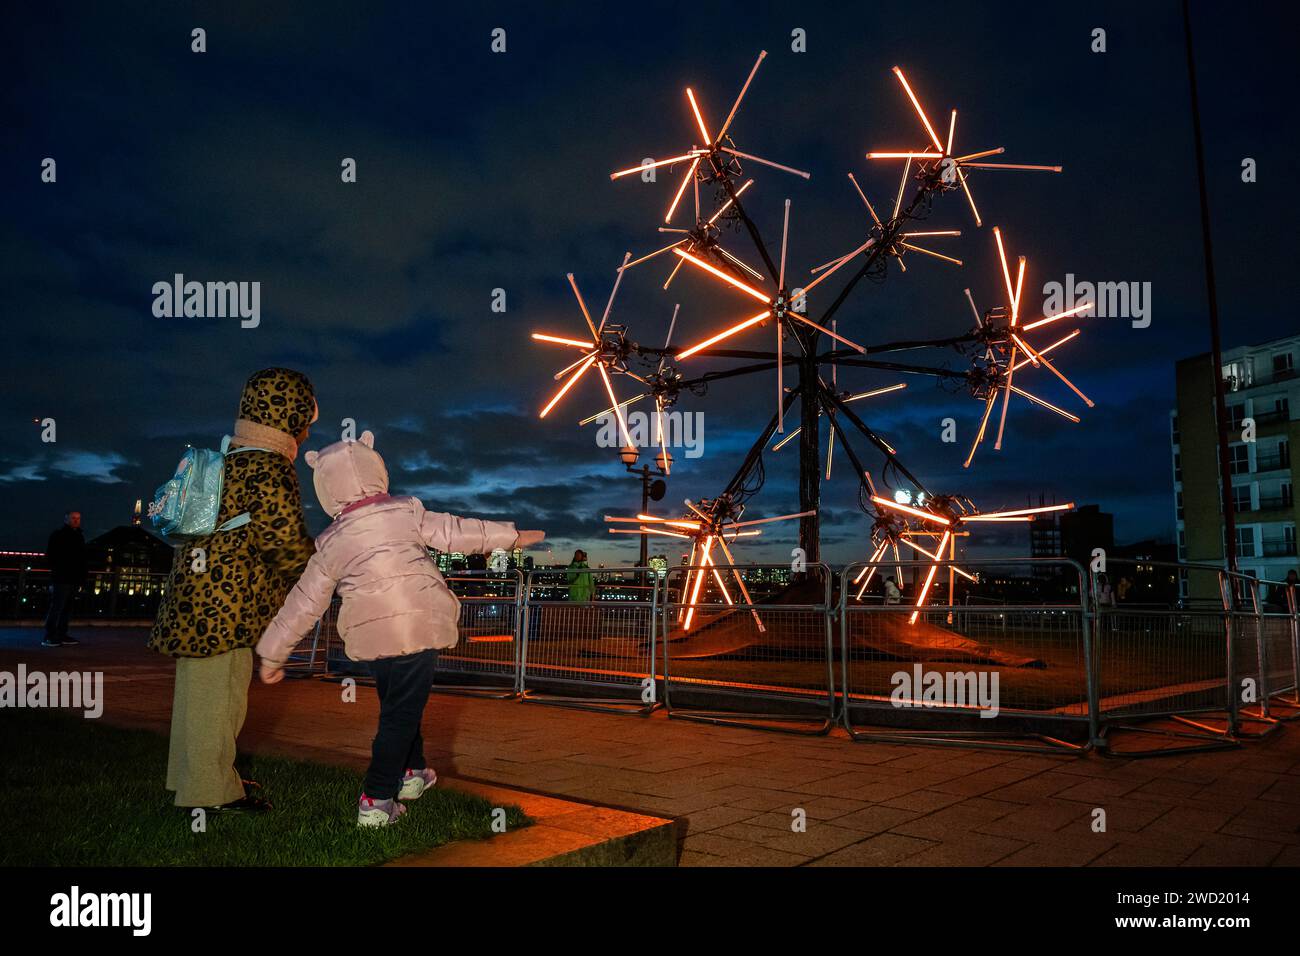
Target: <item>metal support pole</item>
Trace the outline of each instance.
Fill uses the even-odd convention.
[[[799,365],[801,400],[801,429],[799,439],[799,511],[812,513],[800,517],[799,540],[807,564],[811,565],[820,561],[819,521],[821,468],[819,439],[821,402],[819,393],[818,364],[815,351],[816,330],[795,329],[793,333],[801,339],[804,349]]]
[[[651,481],[649,465],[643,465],[641,471],[642,494],[640,514],[647,514],[649,505],[649,493]],[[640,536],[640,542],[638,566],[643,568],[648,566],[648,534],[643,531]]]
[[[1188,0],[1183,0],[1182,4],[1193,133],[1195,149],[1205,267],[1206,287],[1211,343],[1212,374],[1214,386],[1216,425],[1216,443],[1218,451],[1221,489],[1221,503],[1224,525],[1226,567],[1230,571],[1237,571],[1237,544],[1231,480],[1231,468],[1227,438],[1228,420],[1224,391],[1221,344],[1205,164]]]

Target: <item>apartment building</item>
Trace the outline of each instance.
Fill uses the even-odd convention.
[[[1295,372],[1300,353],[1299,334],[1252,346],[1240,347],[1224,352],[1222,369],[1229,422],[1232,503],[1235,519],[1239,569],[1259,577],[1278,581],[1297,564],[1296,539],[1297,518],[1291,450],[1300,426],[1292,411],[1300,405],[1300,379]],[[1176,368],[1176,408],[1171,413],[1172,466],[1178,555],[1181,561],[1220,563],[1224,560],[1225,546],[1215,421],[1214,388],[1208,353],[1180,361]]]

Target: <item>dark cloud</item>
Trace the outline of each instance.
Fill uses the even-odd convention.
[[[1180,23],[1175,6],[1012,4],[984,17],[957,3],[865,11],[838,4],[746,4],[662,4],[619,30],[604,5],[362,8],[343,3],[20,8],[10,19],[12,81],[1,93],[10,147],[0,155],[0,278],[6,291],[5,407],[0,426],[1,547],[38,547],[69,501],[79,502],[91,534],[120,522],[169,475],[186,442],[214,444],[232,425],[240,383],[254,368],[284,363],[309,372],[322,410],[308,447],[322,447],[350,420],[375,431],[397,490],[422,495],[433,505],[546,527],[557,549],[582,544],[609,563],[635,555],[636,536],[610,536],[601,516],[635,511],[640,485],[578,420],[607,402],[594,375],[543,421],[537,415],[568,355],[527,339],[535,328],[573,334],[584,328],[564,275],[573,271],[592,309],[602,309],[624,251],[649,252],[674,180],[609,182],[609,170],[690,142],[682,87],[691,84],[711,118],[724,114],[760,48],[770,52],[734,127],[739,147],[812,171],[810,182],[756,166],[751,209],[769,241],[780,235],[782,199],[792,199],[790,258],[797,275],[861,243],[868,219],[844,174],[851,169],[878,206],[892,203],[898,171],[866,163],[865,149],[912,143],[917,126],[888,69],[902,63],[933,112],[960,109],[959,143],[1007,147],[1009,161],[1065,163],[1064,176],[989,173],[973,187],[989,224],[974,230],[958,197],[943,197],[930,221],[964,230],[949,247],[966,265],[921,261],[858,293],[839,314],[840,332],[867,343],[962,333],[970,323],[963,288],[990,305],[1000,283],[988,225],[1001,224],[1015,254],[1029,255],[1029,305],[1052,279],[1135,280],[1153,283],[1153,325],[1139,330],[1117,319],[1080,320],[1086,334],[1062,350],[1062,366],[1097,405],[1089,410],[1040,369],[1024,375],[1024,386],[1083,415],[1076,426],[1023,402],[1012,406],[1004,450],[981,449],[971,470],[961,467],[981,406],[924,378],[856,407],[935,493],[965,492],[986,508],[1049,499],[1095,502],[1116,513],[1118,537],[1170,536],[1173,519],[1168,430],[1175,360],[1208,347]],[[1281,31],[1261,33],[1257,17],[1204,17],[1198,42],[1225,341],[1230,345],[1288,335],[1297,282],[1276,191],[1264,185],[1296,152]],[[719,492],[773,410],[774,383],[763,375],[716,382],[678,407],[704,413],[704,456],[677,459],[663,513]],[[674,303],[683,306],[673,342],[687,343],[748,312],[743,297],[684,273],[663,293],[668,264],[657,260],[627,274],[614,315],[637,341],[662,345]],[[262,283],[262,325],[242,330],[237,320],[154,319],[150,287],[175,275]],[[846,459],[839,450],[822,512],[828,558],[859,558],[866,526]],[[796,449],[764,453],[766,481],[746,517],[797,511]],[[740,544],[747,557],[783,559],[795,539],[792,523]],[[839,387],[860,390],[901,380],[888,371],[841,370]],[[968,546],[1018,550],[1017,531],[997,528]],[[899,359],[961,367],[960,355],[944,350]],[[1090,30],[1108,23],[1109,53],[1089,53]],[[33,418],[56,418],[59,443],[45,446]],[[36,182],[42,157],[58,158],[58,185]],[[1241,157],[1258,159],[1262,184],[1240,183]],[[510,53],[489,53],[489,30],[507,27]],[[788,52],[791,27],[807,29],[809,54]],[[207,27],[209,53],[188,52],[194,25]],[[357,159],[358,183],[338,181],[343,157]],[[745,235],[732,233],[729,246],[756,263]],[[945,417],[957,421],[957,443],[940,441]],[[496,288],[507,291],[506,313],[489,309]],[[882,485],[879,455],[859,450]]]

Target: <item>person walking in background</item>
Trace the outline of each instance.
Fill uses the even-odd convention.
[[[1098,573],[1096,577],[1096,589],[1098,606],[1102,608],[1113,608],[1117,605],[1114,591],[1108,577],[1105,573]]]
[[[594,578],[589,569],[587,553],[579,548],[574,554],[566,575],[566,580],[569,586],[568,597],[569,602],[589,602],[594,599],[596,590]]]
[[[81,527],[81,514],[77,511],[68,511],[64,517],[64,525],[49,536],[46,554],[51,574],[50,601],[45,623],[45,634],[42,644],[48,647],[75,645],[80,643],[69,636],[68,627],[72,604],[86,577],[86,560],[84,536]]]
[[[302,372],[274,367],[253,374],[244,386],[229,452],[224,459],[224,476],[217,525],[248,515],[247,523],[192,540],[177,548],[164,597],[151,634],[150,649],[177,659],[166,786],[180,807],[227,811],[265,811],[271,804],[246,792],[257,785],[243,781],[233,767],[237,738],[244,721],[253,662],[252,649],[315,551],[306,524],[294,462],[318,412],[312,385]]]
[[[884,603],[887,605],[898,605],[901,601],[901,592],[894,579],[891,575],[884,580]]]
[[[322,509],[334,520],[316,539],[316,549],[303,574],[257,644],[262,681],[279,683],[289,654],[329,606],[337,587],[342,602],[337,624],[351,660],[369,661],[380,703],[378,728],[358,807],[358,827],[388,826],[406,810],[400,801],[417,799],[436,782],[437,775],[426,763],[420,726],[434,678],[437,651],[455,646],[459,639],[460,604],[429,556],[429,549],[473,555],[533,546],[544,539],[542,531],[517,531],[513,523],[487,521],[428,511],[418,498],[388,495],[389,477],[383,457],[373,449],[374,435],[366,430],[358,441],[344,440],[305,456]]]

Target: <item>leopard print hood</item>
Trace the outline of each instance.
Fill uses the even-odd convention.
[[[313,386],[305,374],[292,369],[273,367],[256,372],[247,380],[240,399],[238,419],[270,428],[293,437],[297,436],[315,419],[316,405]]]

